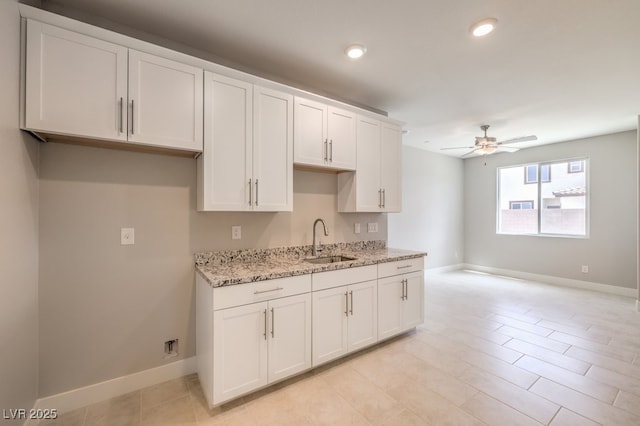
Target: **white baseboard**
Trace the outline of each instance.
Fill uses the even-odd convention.
[[[57,409],[59,414],[71,411],[85,406],[121,395],[166,381],[178,378],[196,372],[196,357],[191,357],[168,364],[128,375],[54,395],[38,399],[34,405],[34,409]]]
[[[439,267],[432,268],[428,268],[425,270],[425,274],[436,274],[449,272],[462,269],[464,268],[465,264],[461,263],[457,264],[455,264]]]
[[[468,264],[464,264],[464,269],[466,269],[498,275],[501,275],[525,280],[534,281],[561,286],[596,291],[629,297],[637,298],[637,289],[626,288],[605,284],[565,278],[524,272],[484,266]]]

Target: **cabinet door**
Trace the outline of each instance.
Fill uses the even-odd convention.
[[[391,124],[383,123],[381,127],[381,186],[383,190],[383,210],[389,212],[401,212],[402,187],[401,184],[402,162],[402,132],[400,127]]]
[[[327,158],[328,143],[326,134],[327,118],[327,109],[326,105],[313,101],[297,97],[295,98],[294,123],[294,162],[298,164],[316,166],[324,166]]]
[[[213,337],[214,359],[213,373],[214,377],[214,391],[213,404],[216,405],[267,384],[267,312],[267,303],[263,302],[216,311],[213,320]]]
[[[367,212],[377,212],[381,211],[382,198],[381,194],[380,175],[380,122],[364,117],[358,117],[357,128],[357,166],[355,180],[356,178],[356,211]]]
[[[122,141],[126,141],[127,61],[127,49],[123,47],[35,21],[29,20],[27,24],[26,59],[26,70],[25,125],[27,129],[65,135]]]
[[[347,314],[348,316],[347,304],[348,292],[346,287],[339,287],[311,293],[313,306],[312,313],[312,336],[313,340],[312,349],[312,362],[313,366],[319,365],[341,356],[347,353],[348,346],[347,331]]]
[[[378,280],[378,333],[379,339],[384,339],[400,333],[404,331],[403,320],[403,306],[404,302],[403,297],[403,276],[395,276]]]
[[[423,271],[415,272],[416,273],[406,274],[403,278],[407,280],[406,289],[406,297],[404,301],[404,310],[403,321],[405,329],[409,329],[421,324],[424,323],[424,275]]]
[[[252,178],[252,100],[253,88],[252,84],[218,75],[205,71],[204,118],[204,150],[198,161],[198,210],[241,211],[251,209],[251,191],[254,185]]]
[[[253,141],[253,166],[254,188],[253,198],[254,210],[261,211],[293,211],[293,96],[284,93],[260,87],[254,86]]]
[[[269,383],[279,380],[305,370],[311,367],[311,295],[308,293],[300,295],[273,300],[269,302],[270,333],[268,347],[268,379]]]
[[[130,142],[195,151],[202,151],[203,73],[201,69],[156,56],[136,51],[130,49],[129,56],[129,138]]]
[[[378,340],[377,331],[377,281],[374,280],[348,286],[349,294],[348,340],[348,351],[354,351],[374,343]]]
[[[327,112],[328,121],[327,128],[327,136],[329,140],[328,153],[328,165],[333,168],[344,170],[355,170],[356,166],[356,116],[354,113],[334,107],[328,107]]]

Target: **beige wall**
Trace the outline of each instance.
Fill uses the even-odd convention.
[[[464,191],[464,162],[460,159],[406,146],[403,149],[403,209],[401,213],[388,215],[389,234],[388,245],[392,247],[424,251],[428,253],[425,263],[427,268],[436,268],[461,263],[464,249],[463,226]]]
[[[312,222],[318,217],[325,219],[331,233],[322,242],[353,241],[360,239],[387,239],[386,214],[338,214],[336,197],[337,179],[335,174],[295,171],[294,176],[294,213],[236,213],[196,212],[196,161],[191,159],[60,144],[45,144],[41,146],[40,193],[40,397],[46,396],[161,365],[164,340],[180,338],[180,359],[195,355],[194,276],[193,253],[200,250],[286,246],[311,243]],[[354,221],[362,222],[379,221],[379,233],[353,234]],[[120,227],[134,227],[136,245],[120,246]],[[241,225],[243,239],[231,241],[231,225]]]
[[[637,247],[637,152],[636,131],[631,131],[526,149],[510,154],[502,154],[465,160],[465,262],[471,264],[593,282],[628,288],[636,288]],[[534,162],[567,159],[577,157],[590,157],[589,170],[590,235],[588,239],[508,235],[496,235],[496,167]],[[589,265],[589,274],[581,273],[581,265]]]
[[[37,396],[38,368],[38,331],[37,327],[38,303],[38,182],[37,178],[38,162],[38,144],[29,136],[19,131],[19,75],[20,18],[16,0],[3,0],[0,4],[0,39],[3,47],[0,65],[0,142],[2,150],[0,157],[0,299],[2,303],[0,310],[0,341],[4,344],[0,358],[0,409],[31,409]]]

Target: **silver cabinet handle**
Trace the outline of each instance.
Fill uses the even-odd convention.
[[[402,300],[406,300],[406,281],[404,278],[402,281]]]
[[[351,316],[353,316],[353,291],[350,291],[350,297],[351,301],[350,312]]]
[[[324,160],[327,161],[328,159],[328,141],[329,140],[325,139],[324,144]]]
[[[265,309],[263,313],[264,315],[264,331],[263,335],[265,340],[267,340],[267,310]]]
[[[122,133],[123,133],[123,99],[124,98],[120,97],[119,104],[119,132]]]
[[[349,307],[348,298],[348,292],[345,292],[345,313],[344,311],[346,317],[348,317],[348,305]]]
[[[383,196],[382,207],[385,208],[386,206],[386,190],[384,189],[382,189],[382,198]]]
[[[405,279],[405,300],[408,300],[408,279]]]
[[[275,337],[274,331],[275,329],[274,325],[274,321],[275,313],[274,308],[271,308],[271,334],[272,338]]]
[[[252,205],[253,189],[252,183],[252,179],[250,177],[249,182],[249,192],[250,190],[249,197],[249,203],[250,207]]]
[[[256,192],[255,201],[255,205],[258,206],[259,192],[259,186],[258,179],[256,179],[255,182],[255,194]]]
[[[281,287],[277,287],[272,289],[259,291],[254,291],[254,295],[256,295],[266,293],[283,290],[283,288]]]
[[[134,100],[131,100],[131,133],[133,136],[134,132]]]
[[[398,271],[400,269],[404,269],[409,268],[413,265],[408,264],[410,265],[398,266],[397,267]]]
[[[382,189],[379,189],[379,205],[378,203],[379,208],[382,208]]]
[[[329,145],[329,161],[331,162],[333,161],[332,156],[332,148],[333,142],[334,141],[330,140]]]

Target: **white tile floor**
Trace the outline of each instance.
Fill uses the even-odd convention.
[[[214,410],[207,410],[196,374],[174,380],[71,412],[48,424],[72,425],[205,425],[209,424],[312,425],[320,424],[443,425],[640,425],[640,313],[635,312],[635,299],[461,271],[427,277],[426,287],[426,321],[416,331]]]

